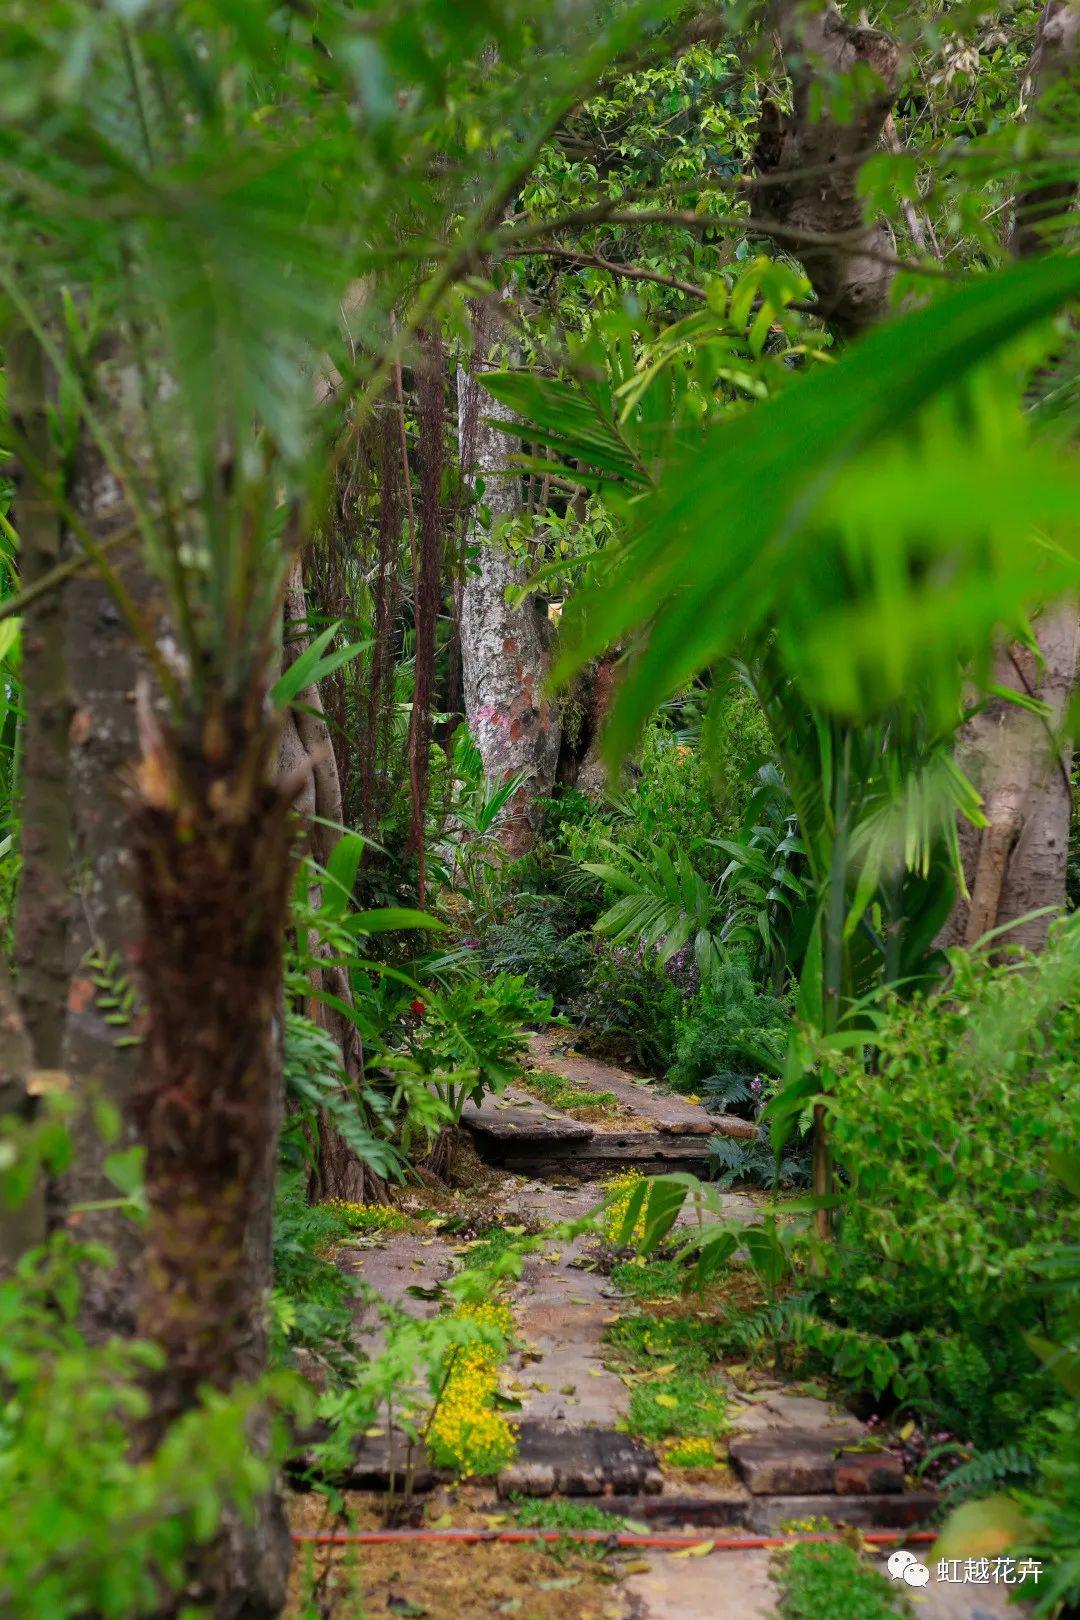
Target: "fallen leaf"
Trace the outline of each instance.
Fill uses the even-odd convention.
[[[570,1383],[560,1387],[560,1393],[567,1396],[575,1395],[576,1391],[576,1384]]]
[[[696,1558],[706,1556],[715,1550],[715,1541],[710,1540],[673,1552],[672,1557],[681,1559]]]
[[[654,1396],[655,1404],[668,1409],[677,1407],[678,1403],[675,1397],[661,1393]]]
[[[446,1529],[451,1527],[453,1523],[453,1515],[448,1511],[441,1513],[437,1518],[430,1521],[430,1527],[434,1529]]]
[[[536,1589],[542,1591],[556,1591],[572,1589],[581,1583],[582,1577],[579,1573],[559,1578],[539,1581],[535,1583]]]
[[[508,1519],[508,1515],[504,1513],[481,1514],[487,1528],[494,1529],[506,1523]]]
[[[646,1558],[632,1560],[622,1565],[623,1572],[626,1574],[644,1573],[649,1571],[652,1567]]]

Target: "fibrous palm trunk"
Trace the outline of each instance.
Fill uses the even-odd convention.
[[[159,1442],[173,1421],[197,1402],[202,1385],[222,1390],[258,1377],[266,1368],[266,1307],[270,1282],[272,1194],[281,1105],[280,1008],[283,934],[294,864],[290,785],[276,783],[277,727],[261,718],[217,715],[186,739],[161,730],[146,716],[144,749],[132,792],[133,845],[143,920],[141,963],[146,1006],[145,1053],[134,1105],[145,1147],[149,1220],[139,1299],[139,1330],[162,1347],[164,1361],[151,1380],[152,1407],[144,1439],[148,1448]],[[198,1601],[209,1603],[215,1616],[269,1617],[281,1608],[289,1542],[278,1503],[269,1495],[250,1525],[229,1516],[210,1556],[199,1560]]]

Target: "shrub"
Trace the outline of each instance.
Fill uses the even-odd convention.
[[[593,945],[593,969],[585,987],[570,1005],[570,1015],[583,1031],[579,1043],[591,1053],[663,1074],[674,1051],[677,1022],[683,1006],[683,992],[650,952],[614,946],[596,939]]]
[[[1032,1288],[1032,1278],[1051,1274],[1055,1258],[1080,1238],[1077,1208],[1047,1169],[1048,1150],[1080,1138],[1080,1085],[1076,1054],[1080,1031],[1080,924],[1074,920],[1057,931],[1041,959],[1016,958],[997,966],[959,951],[951,956],[953,981],[935,995],[894,1007],[879,1036],[876,1066],[871,1074],[853,1063],[840,1074],[831,1106],[835,1155],[851,1194],[816,1309],[821,1326],[807,1330],[850,1388],[905,1401],[934,1423],[984,1447],[1013,1441],[1050,1397],[1050,1379],[1024,1338],[1026,1331],[1056,1342],[1063,1306],[1049,1288]]]
[[[668,1072],[669,1083],[679,1091],[699,1093],[722,1110],[753,1118],[761,1098],[751,1090],[753,1078],[777,1072],[781,1064],[789,1026],[789,1013],[781,1001],[756,990],[742,956],[724,957],[714,975],[704,983],[677,1020],[674,1061]]]
[[[535,994],[523,977],[499,974],[485,984],[469,979],[429,993],[409,1006],[413,1018],[405,1037],[415,1060],[447,1104],[455,1123],[467,1098],[479,1103],[487,1092],[501,1093],[520,1070],[520,1059],[528,1046],[528,1026],[546,1023],[552,1015],[551,999]]]
[[[593,962],[592,940],[587,934],[575,931],[576,919],[566,900],[556,895],[524,894],[516,898],[511,916],[487,930],[480,943],[481,958],[491,972],[523,976],[538,994],[550,996],[557,1010],[565,1010],[578,991]]]

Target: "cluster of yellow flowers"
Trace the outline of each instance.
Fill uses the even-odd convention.
[[[517,1433],[514,1425],[494,1405],[499,1383],[499,1355],[494,1345],[478,1341],[455,1348],[448,1376],[428,1433],[432,1460],[439,1466],[452,1468],[464,1476],[494,1474],[512,1460],[517,1450]],[[508,1304],[496,1301],[459,1305],[453,1313],[454,1318],[493,1328],[505,1338],[511,1333],[513,1324]]]
[[[706,1437],[683,1437],[672,1441],[664,1448],[663,1459],[666,1464],[673,1467],[692,1468],[711,1467],[717,1465],[716,1445],[713,1439]]]
[[[352,1230],[360,1232],[384,1232],[408,1230],[412,1223],[410,1217],[402,1211],[393,1207],[365,1204],[334,1199],[325,1201],[327,1205],[344,1219]]]
[[[626,1171],[612,1177],[605,1183],[608,1195],[617,1194],[614,1200],[600,1216],[600,1225],[607,1242],[614,1244],[619,1238],[633,1193],[648,1179],[637,1172]],[[631,1241],[637,1244],[644,1234],[646,1198],[643,1203],[634,1224]]]

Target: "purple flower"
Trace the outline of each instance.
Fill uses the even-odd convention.
[[[749,1088],[752,1095],[756,1098],[760,1098],[763,1088],[763,1082],[759,1076],[756,1076],[751,1080]]]

